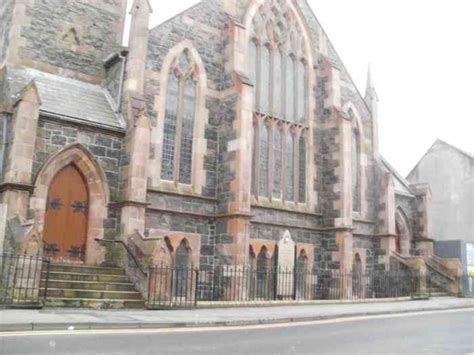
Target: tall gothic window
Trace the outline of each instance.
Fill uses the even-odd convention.
[[[269,172],[269,130],[268,126],[264,123],[261,124],[260,130],[259,163],[260,161],[259,172],[259,190],[262,196],[268,197],[268,192],[269,192],[268,188],[269,184],[268,178]]]
[[[166,99],[162,164],[161,169],[161,179],[183,184],[191,184],[193,160],[194,127],[196,111],[197,97],[197,88],[196,67],[188,51],[186,49],[175,61],[170,69]]]
[[[252,191],[256,199],[262,197],[285,202],[306,203],[307,177],[307,141],[305,137],[308,130],[308,71],[303,40],[299,26],[292,11],[285,0],[268,0],[262,5],[253,20],[253,32],[249,45],[249,74],[254,83],[254,113],[253,172]]]
[[[360,192],[361,176],[361,161],[360,157],[361,153],[360,131],[353,113],[350,109],[349,114],[352,119],[353,124],[351,138],[351,151],[352,183],[352,187],[353,211],[360,212],[361,206],[361,196]]]

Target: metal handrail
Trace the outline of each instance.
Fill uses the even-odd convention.
[[[140,263],[135,256],[132,251],[127,245],[125,242],[118,240],[108,240],[100,239],[96,238],[95,240],[99,243],[104,243],[119,244],[123,246],[127,253],[131,258],[143,276],[148,276],[148,273]]]

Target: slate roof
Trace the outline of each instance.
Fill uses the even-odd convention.
[[[77,121],[113,129],[123,130],[125,126],[123,119],[115,113],[113,100],[105,88],[100,86],[81,82],[79,81],[54,75],[31,69],[9,66],[7,69],[7,85],[9,89],[10,98],[14,101],[19,92],[29,83],[33,80],[37,86],[42,104],[40,108],[40,112],[45,115],[50,115],[67,120]]]
[[[411,196],[415,196],[414,195],[409,186],[409,183],[397,172],[395,168],[393,168],[382,156],[382,161],[385,166],[392,175],[394,178],[394,182],[395,192],[406,194]]]

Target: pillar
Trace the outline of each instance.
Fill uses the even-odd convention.
[[[27,215],[29,197],[32,187],[32,173],[34,157],[35,145],[41,100],[35,83],[31,82],[22,91],[18,100],[14,106],[14,111],[12,120],[11,133],[13,137],[9,148],[5,170],[4,182],[2,186],[3,193],[3,203],[8,206],[7,218],[11,218],[15,216],[25,219]]]

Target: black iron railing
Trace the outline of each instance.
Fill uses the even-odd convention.
[[[405,271],[390,272],[346,273],[335,270],[318,270],[312,271],[295,269],[286,269],[256,270],[248,267],[230,266],[223,266],[208,270],[200,270],[192,268],[157,267],[150,269],[148,287],[148,304],[150,308],[194,307],[197,302],[213,301],[230,302],[267,301],[286,301],[360,299],[406,297],[417,297],[426,296],[429,289],[429,276]]]
[[[50,261],[41,257],[40,255],[33,256],[9,254],[0,254],[0,305],[10,307],[39,307],[43,306],[47,288]],[[40,287],[44,289],[44,292],[40,293]],[[45,277],[41,277],[43,272]]]

